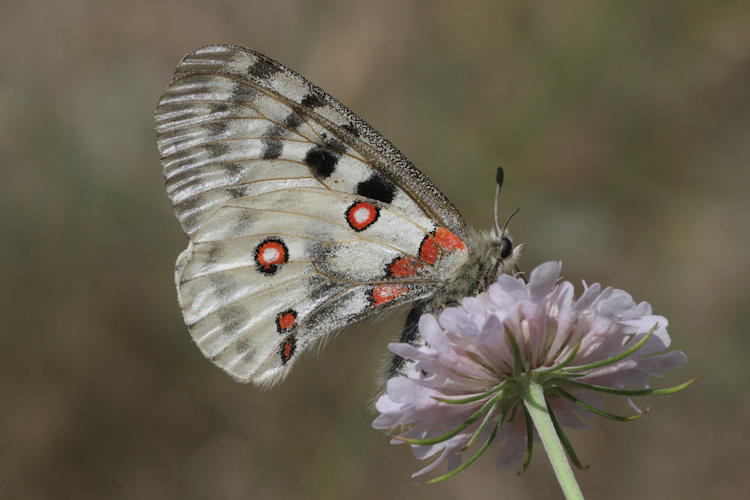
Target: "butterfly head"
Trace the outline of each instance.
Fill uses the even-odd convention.
[[[496,272],[490,277],[493,281],[502,274],[515,274],[519,272],[517,265],[523,249],[523,244],[514,244],[513,240],[507,229],[507,223],[519,210],[515,210],[507,219],[504,227],[499,232],[497,229],[488,233],[484,233],[484,238],[486,238],[490,247],[489,255],[491,260],[495,262]]]
[[[445,295],[449,296],[452,300],[440,297],[447,303],[459,302],[462,297],[474,295],[485,290],[503,274],[509,274],[513,275],[519,272],[517,264],[520,258],[523,247],[522,243],[514,246],[511,236],[506,229],[499,233],[495,230],[480,230],[469,228],[468,245],[469,253],[463,265],[458,268],[448,281]]]
[[[520,209],[517,209],[508,216],[502,230],[497,223],[497,216],[496,221],[495,236],[497,240],[498,252],[499,257],[501,260],[505,260],[513,256],[514,250],[512,241],[508,232],[507,227],[511,219],[518,213]]]

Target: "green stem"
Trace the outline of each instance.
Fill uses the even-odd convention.
[[[548,410],[542,386],[530,378],[524,388],[523,397],[525,406],[541,439],[559,483],[566,498],[580,500],[584,498],[566,457],[564,449],[556,432]]]

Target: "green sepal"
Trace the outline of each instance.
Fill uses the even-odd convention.
[[[530,415],[524,407],[524,414],[526,429],[527,438],[526,449],[523,462],[521,467],[517,473],[517,475],[523,474],[527,469],[530,463],[532,457],[533,443],[533,432],[534,426]]]
[[[518,344],[513,334],[506,328],[505,330],[506,336],[511,345],[513,356],[514,365],[513,368],[513,378],[516,379],[520,376],[521,372],[521,359],[520,349]]]
[[[548,403],[548,412],[552,421],[553,425],[567,455],[576,468],[580,470],[587,470],[591,465],[583,465],[576,454],[573,447],[551,408]]]
[[[466,404],[480,400],[490,396],[500,390],[507,381],[505,380],[499,384],[488,391],[461,399],[451,399],[432,396],[436,401],[442,402],[448,404]]]
[[[620,416],[609,413],[592,406],[579,399],[559,387],[555,389],[555,393],[559,394],[587,410],[597,415],[617,421],[631,421],[645,416],[645,413],[643,413],[631,416]]]
[[[699,377],[695,377],[683,383],[673,387],[658,389],[620,389],[604,386],[595,385],[573,380],[567,380],[563,383],[570,385],[604,393],[626,396],[654,396],[669,395],[685,389],[694,383]]]
[[[496,402],[487,412],[481,423],[467,443],[461,450],[463,452],[470,448],[473,444],[492,416],[499,405]]]
[[[566,359],[557,367],[562,369],[572,362],[575,357],[580,349],[584,335],[581,335],[579,339],[576,343],[573,349]]]

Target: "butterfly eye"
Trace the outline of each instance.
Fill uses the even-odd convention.
[[[512,254],[512,243],[508,237],[502,237],[500,241],[500,255],[501,259],[505,259]]]

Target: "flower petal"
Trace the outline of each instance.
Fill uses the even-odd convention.
[[[556,262],[552,261],[541,264],[532,271],[530,275],[528,287],[529,292],[532,299],[537,299],[542,298],[551,292],[560,276],[561,266],[561,262]]]

